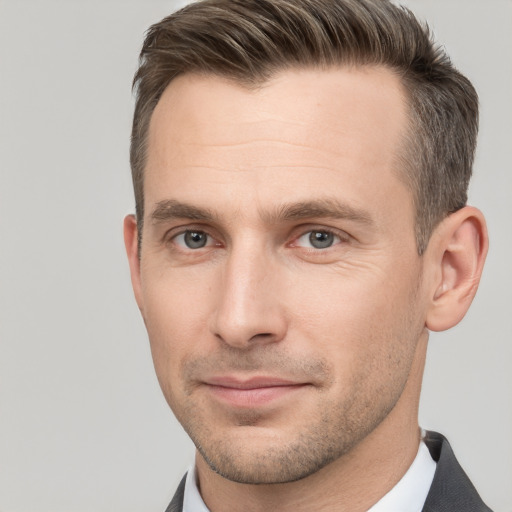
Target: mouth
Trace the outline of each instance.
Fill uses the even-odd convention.
[[[258,376],[247,379],[242,379],[232,376],[223,376],[219,377],[213,377],[206,380],[205,385],[212,396],[219,401],[232,407],[241,408],[251,408],[258,407],[288,398],[290,398],[298,392],[311,384],[308,383],[291,381],[279,378],[264,376]]]

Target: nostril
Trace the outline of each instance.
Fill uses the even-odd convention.
[[[264,339],[273,338],[275,335],[269,332],[270,333],[259,333],[251,337],[250,341],[260,339]]]

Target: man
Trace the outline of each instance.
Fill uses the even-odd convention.
[[[410,12],[383,0],[208,0],[190,5],[149,29],[135,81],[137,96],[132,135],[131,161],[136,199],[136,215],[125,218],[125,238],[135,296],[148,331],[157,376],[168,403],[198,449],[194,467],[183,480],[168,511],[212,511],[478,511],[488,510],[457,462],[447,441],[441,435],[419,429],[417,414],[429,330],[445,330],[460,322],[476,293],[487,249],[487,232],[481,211],[465,205],[477,134],[478,100],[472,85],[453,66]]]

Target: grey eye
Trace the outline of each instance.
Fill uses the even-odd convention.
[[[327,248],[332,246],[336,238],[334,234],[329,232],[323,231],[311,231],[309,234],[309,241],[312,247],[319,249]]]
[[[206,233],[199,231],[187,231],[182,234],[184,243],[188,248],[192,249],[196,249],[205,247],[208,241],[208,236]]]

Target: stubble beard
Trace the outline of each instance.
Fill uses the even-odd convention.
[[[296,439],[276,442],[269,442],[270,446],[260,450],[253,450],[249,447],[251,440],[249,434],[243,446],[228,438],[218,439],[205,429],[197,429],[192,426],[187,430],[198,451],[212,471],[233,482],[257,485],[291,483],[310,476],[349,452],[373,428],[348,430],[332,432],[333,427],[331,419],[326,415],[296,435]],[[207,445],[200,444],[201,439],[206,439]],[[375,422],[380,423],[380,419]]]
[[[254,485],[289,483],[308,477],[346,454],[380,424],[388,415],[400,397],[407,379],[397,382],[393,389],[383,388],[379,394],[372,386],[372,373],[375,369],[370,365],[357,381],[352,383],[352,392],[347,393],[342,403],[327,398],[325,389],[313,387],[309,392],[317,393],[315,410],[304,415],[301,422],[295,425],[295,430],[284,430],[289,433],[282,436],[269,432],[263,446],[251,447],[251,436],[261,434],[260,421],[264,416],[256,410],[238,414],[233,428],[237,429],[238,438],[229,437],[221,430],[216,432],[213,422],[209,423],[200,404],[193,398],[194,386],[188,389],[189,400],[181,412],[171,405],[180,422],[194,443],[198,451],[212,471],[231,481]],[[327,386],[334,381],[333,371],[325,361],[318,360],[305,365],[280,357],[271,363],[267,354],[263,356],[265,370],[282,366],[288,369],[295,367],[298,375],[307,366],[308,375],[315,374]],[[258,369],[258,357],[240,360],[229,368]],[[184,373],[192,375],[207,365],[215,364],[205,358],[187,368]],[[223,356],[222,361],[232,360]],[[386,393],[384,400],[381,393]]]

